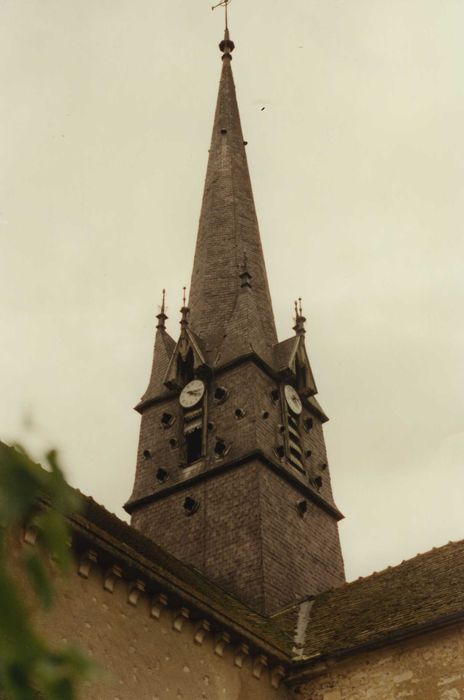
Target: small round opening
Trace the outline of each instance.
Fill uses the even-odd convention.
[[[323,480],[321,476],[317,476],[314,480],[314,483],[317,489],[320,490],[323,484]]]
[[[197,512],[200,506],[200,502],[190,496],[187,496],[184,501],[183,505],[184,511],[187,516],[190,516]]]
[[[284,446],[280,445],[276,447],[275,447],[274,451],[276,455],[279,459],[282,459],[284,457],[285,453]]]
[[[246,414],[246,412],[241,408],[237,408],[235,411],[235,416],[238,420],[244,418],[244,417]]]
[[[300,500],[296,505],[298,513],[300,517],[304,517],[308,509],[308,505],[306,500]]]
[[[173,423],[175,419],[173,415],[167,412],[163,412],[160,419],[161,424],[163,428],[167,428],[171,426]]]
[[[278,427],[279,433],[283,434],[285,431],[285,426],[281,424]]]
[[[146,461],[152,457],[151,451],[147,449],[143,451],[143,456]]]
[[[207,428],[209,432],[213,431],[215,426],[213,422],[208,422],[207,427]]]
[[[321,470],[325,471],[328,467],[327,463],[322,463],[320,466]]]
[[[227,447],[225,441],[219,438],[216,442],[214,450],[216,456],[219,457],[224,457],[227,451]]]
[[[159,468],[156,473],[156,478],[159,483],[163,483],[167,480],[168,476],[168,472],[163,468]]]
[[[265,418],[265,420],[269,418],[269,412],[267,411],[263,411],[261,415],[264,420]]]
[[[310,418],[305,418],[303,421],[303,426],[306,432],[309,432],[313,427],[313,420]]]
[[[220,386],[215,389],[214,396],[215,401],[219,403],[224,402],[228,395],[228,390],[224,387]]]
[[[312,454],[312,451],[309,449],[305,451],[305,454],[306,458],[310,458]]]
[[[273,389],[270,393],[271,399],[275,404],[279,401],[280,393],[278,389]]]
[[[227,129],[223,128],[222,127],[220,131],[222,133],[220,134],[225,134],[227,133]]]
[[[172,438],[169,441],[170,447],[173,449],[177,447],[178,445],[178,441],[176,439]]]

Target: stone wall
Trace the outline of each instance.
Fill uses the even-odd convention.
[[[419,700],[459,700],[464,698],[464,625],[460,624],[438,632],[418,636],[408,641],[374,651],[361,654],[336,664],[327,672],[296,690],[295,695],[300,700],[398,700],[402,699]]]

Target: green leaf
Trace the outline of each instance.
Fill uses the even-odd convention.
[[[50,609],[53,602],[53,591],[48,572],[39,554],[35,550],[28,552],[24,558],[24,562],[29,580],[42,604],[45,609]]]
[[[0,658],[7,659],[11,658],[26,663],[42,650],[42,645],[31,629],[27,613],[18,596],[16,587],[4,570],[0,569]]]
[[[39,540],[40,545],[46,549],[56,560],[62,571],[68,570],[72,559],[69,544],[69,531],[66,522],[60,513],[50,508],[44,512],[37,518],[36,523],[40,533]]]

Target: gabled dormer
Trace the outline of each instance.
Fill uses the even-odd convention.
[[[174,349],[166,371],[163,380],[166,387],[172,390],[181,390],[185,385],[196,377],[200,377],[205,378],[209,376],[210,372],[202,346],[201,341],[189,327],[189,316],[190,310],[185,304],[185,296],[184,302],[181,312],[181,330],[179,339]]]

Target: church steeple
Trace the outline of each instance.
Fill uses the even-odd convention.
[[[327,418],[315,398],[317,390],[305,345],[305,330],[301,302],[296,308],[295,335],[278,343],[231,68],[233,46],[227,26],[220,48],[223,60],[188,303],[184,295],[177,344],[166,333],[164,300],[158,319],[153,366],[149,388],[137,408],[142,417],[134,490],[126,506],[135,527],[180,559],[203,571],[205,575],[256,609],[270,614],[296,600],[339,585],[345,578],[336,522],[342,517],[333,500],[322,427]]]
[[[238,302],[240,289],[240,276],[244,251],[246,251],[248,270],[253,279],[253,293],[262,318],[262,332],[255,339],[254,345],[257,352],[266,357],[277,340],[273,313],[250,178],[231,65],[233,45],[227,28],[220,46],[222,53],[222,67],[203,197],[189,297],[190,321],[193,331],[201,337],[212,364],[222,364],[217,352],[223,343],[227,323],[227,335],[232,344],[239,330],[228,323]]]

